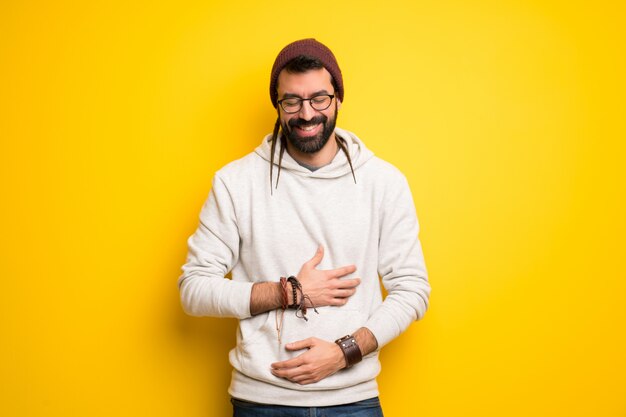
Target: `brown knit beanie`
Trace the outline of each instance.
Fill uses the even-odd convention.
[[[271,74],[270,85],[270,96],[273,106],[277,107],[277,83],[278,77],[282,69],[293,59],[301,55],[317,58],[332,76],[336,85],[337,90],[335,94],[338,99],[343,102],[344,91],[341,71],[331,50],[321,43],[312,38],[309,38],[296,41],[284,47],[278,55],[274,63]]]

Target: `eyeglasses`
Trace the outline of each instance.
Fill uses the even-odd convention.
[[[323,111],[330,107],[332,101],[335,96],[333,95],[328,95],[319,95],[306,99],[295,97],[286,98],[278,101],[277,102],[286,113],[291,114],[299,112],[302,108],[303,102],[308,101],[313,109],[319,111]]]

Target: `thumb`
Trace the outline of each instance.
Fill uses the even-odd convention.
[[[304,349],[308,349],[314,345],[314,341],[313,338],[308,338],[306,339],[286,344],[285,348],[290,351],[295,351]]]
[[[324,247],[321,245],[319,245],[315,254],[307,263],[309,267],[314,268],[322,261],[324,254]]]

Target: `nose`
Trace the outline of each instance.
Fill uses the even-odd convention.
[[[313,109],[309,100],[307,100],[302,102],[302,104],[301,108],[299,112],[299,116],[304,120],[310,120],[315,114],[316,110]]]

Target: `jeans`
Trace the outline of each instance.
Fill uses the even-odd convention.
[[[233,405],[233,417],[345,417],[383,417],[382,411],[378,397],[352,403],[334,406],[314,407],[299,407],[272,405],[252,403],[234,398],[230,398]]]

